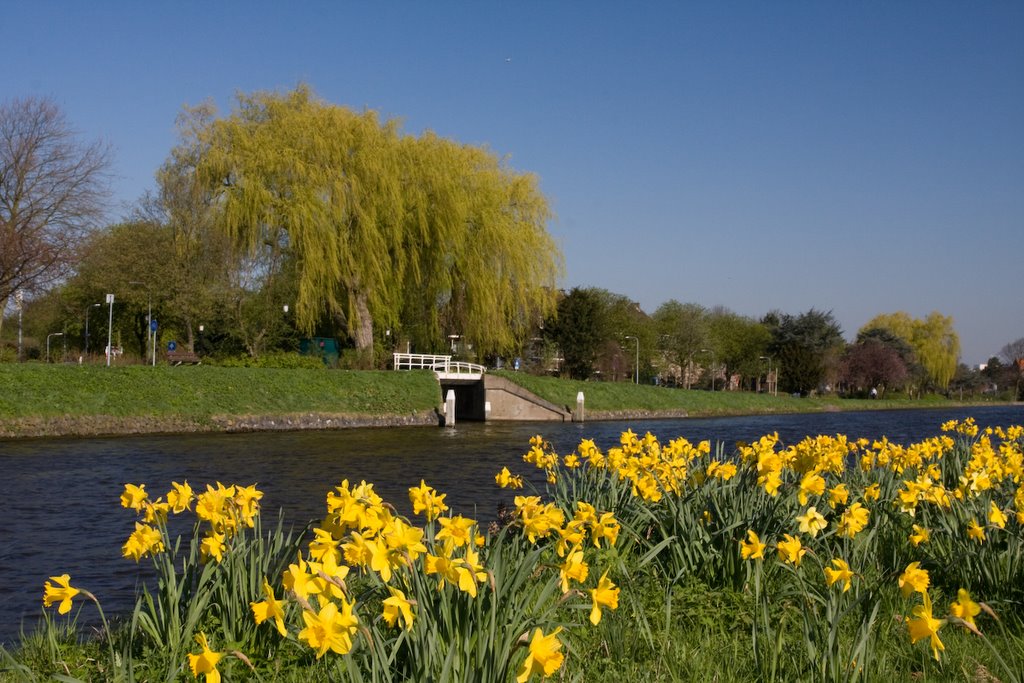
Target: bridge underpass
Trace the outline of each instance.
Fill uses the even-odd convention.
[[[502,377],[487,375],[485,366],[451,360],[451,356],[419,354],[403,354],[395,353],[394,358],[394,370],[429,369],[434,371],[438,379],[441,391],[441,399],[447,413],[449,391],[453,396],[455,421],[570,421],[583,416],[575,416],[568,408],[559,406],[539,397],[520,386]],[[446,413],[446,424],[453,424]]]

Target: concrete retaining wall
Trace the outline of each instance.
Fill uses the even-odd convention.
[[[505,378],[489,375],[483,377],[484,400],[490,403],[490,412],[486,419],[494,421],[553,421],[564,422],[572,420],[572,414],[564,408],[542,399]]]

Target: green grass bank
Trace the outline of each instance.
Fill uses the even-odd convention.
[[[435,425],[441,398],[437,381],[431,372],[345,371],[198,366],[97,366],[26,364],[0,364],[0,438],[215,431],[319,429],[359,426]],[[575,407],[577,392],[586,394],[586,420],[785,413],[950,406],[956,404],[944,398],[859,400],[835,398],[799,398],[740,392],[690,391],[618,382],[583,382],[509,372],[496,372],[556,405]]]
[[[578,392],[584,392],[587,419],[650,417],[683,413],[693,417],[859,410],[927,408],[961,405],[940,396],[911,400],[906,398],[882,399],[844,399],[835,396],[800,398],[782,394],[775,396],[745,392],[686,390],[618,382],[590,382],[533,376],[522,373],[500,371],[495,373],[517,383],[533,393],[557,405],[575,406]]]
[[[271,429],[326,428],[383,424],[437,424],[434,410],[439,402],[438,384],[432,372],[370,372],[219,367],[65,366],[34,364],[4,364],[0,366],[0,438],[38,436]]]

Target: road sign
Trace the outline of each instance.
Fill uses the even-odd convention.
[[[150,329],[152,332],[156,332],[158,328],[157,320],[153,318],[150,322]]]
[[[106,298],[105,303],[109,304],[113,304],[114,302],[114,294],[110,293],[108,293],[107,295],[106,293]]]
[[[171,340],[173,341],[169,341],[167,346],[168,350],[172,352],[175,351],[177,346],[176,341]]]

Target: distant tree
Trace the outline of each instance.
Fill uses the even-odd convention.
[[[598,352],[607,340],[607,323],[599,292],[593,289],[573,288],[559,300],[557,308],[557,317],[550,318],[545,324],[545,333],[561,349],[563,358],[563,373],[574,379],[587,379],[592,375]]]
[[[913,349],[917,363],[923,368],[927,383],[938,389],[946,390],[956,370],[959,359],[960,345],[959,338],[954,328],[953,318],[937,312],[932,312],[922,320],[915,319],[903,311],[894,313],[879,315],[868,322],[862,329],[884,328],[906,341]]]
[[[297,326],[308,334],[327,316],[340,323],[361,353],[372,355],[375,324],[395,329],[408,319],[410,332],[434,344],[448,331],[469,339],[481,355],[519,348],[528,332],[555,307],[554,282],[561,269],[561,255],[545,228],[550,211],[533,175],[515,173],[487,149],[454,143],[429,133],[418,138],[402,135],[396,121],[381,122],[374,112],[357,112],[318,100],[307,86],[290,92],[241,95],[233,113],[195,128],[182,142],[202,150],[196,176],[213,196],[217,225],[239,250],[251,258],[267,245],[278,245],[290,261],[296,278],[294,311]]]
[[[675,300],[671,300],[662,304],[652,316],[660,347],[664,350],[670,362],[678,366],[686,379],[692,357],[707,345],[707,312],[704,307],[694,303],[681,303]]]
[[[108,191],[109,148],[100,142],[84,143],[80,141],[57,105],[48,99],[26,98],[0,104],[0,313],[16,290],[38,292],[67,274],[82,240],[98,223],[104,212]]]
[[[768,314],[763,321],[769,329],[771,336],[769,347],[770,355],[776,358],[781,372],[779,381],[785,391],[806,394],[816,389],[831,375],[838,375],[839,358],[845,345],[840,327],[830,312],[819,311],[813,308],[797,316],[774,311]]]
[[[871,336],[869,336],[848,347],[841,363],[842,379],[852,387],[859,390],[874,388],[884,391],[900,388],[909,375],[906,363],[896,349]]]
[[[1024,395],[1024,338],[1021,338],[1004,346],[1000,352],[1002,359],[1006,361],[1010,371],[1008,379],[1013,383],[1014,391],[1013,393],[1015,400],[1020,400]]]
[[[1005,345],[1000,352],[1000,357],[1006,364],[1017,364],[1024,359],[1024,336]]]
[[[724,375],[726,382],[735,375],[740,375],[740,382],[743,383],[743,378],[760,374],[762,364],[759,360],[766,352],[771,337],[767,327],[754,319],[737,314],[723,307],[718,307],[711,310],[706,317],[708,346],[714,353],[715,373]],[[729,388],[727,382],[723,388]]]

